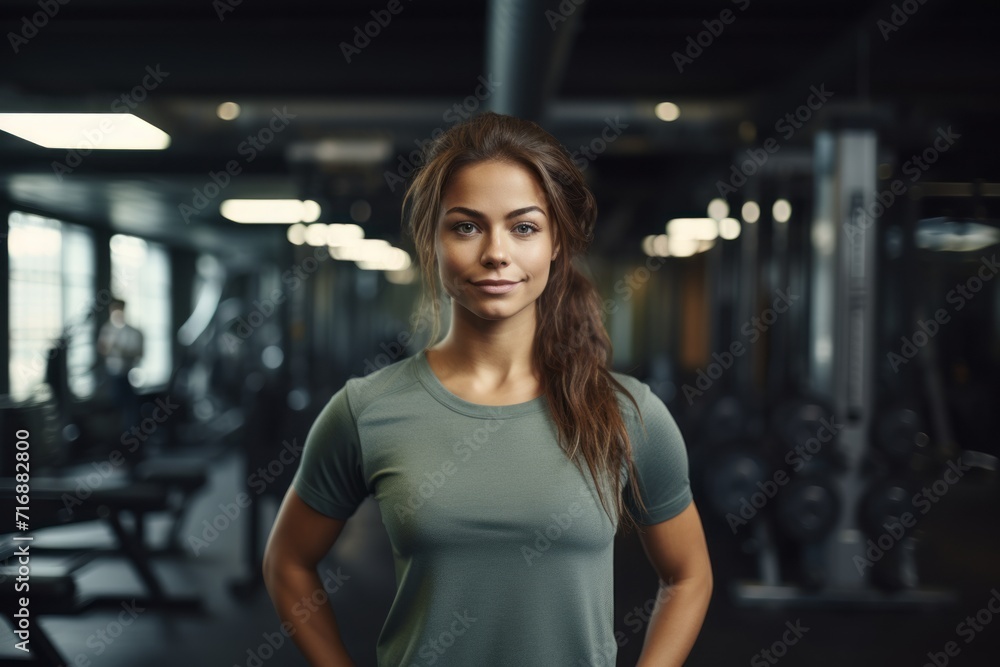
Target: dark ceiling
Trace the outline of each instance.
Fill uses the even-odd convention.
[[[597,0],[552,2],[317,2],[294,0],[5,0],[0,7],[4,38],[0,87],[0,111],[108,111],[121,109],[120,97],[151,81],[133,112],[169,133],[173,141],[166,151],[109,151],[87,154],[70,173],[56,174],[52,163],[67,161],[67,150],[47,150],[0,132],[0,189],[16,205],[93,225],[226,252],[263,252],[283,236],[282,228],[237,226],[217,215],[220,200],[241,197],[300,197],[321,202],[324,222],[347,221],[351,204],[363,198],[373,206],[365,234],[400,243],[401,186],[393,178],[418,142],[458,120],[451,108],[475,95],[482,79],[497,83],[483,105],[537,119],[571,150],[591,143],[611,121],[619,126],[605,150],[585,163],[602,211],[597,252],[636,252],[642,235],[659,232],[668,216],[701,214],[744,150],[774,136],[782,148],[767,167],[782,191],[807,197],[811,189],[809,149],[815,132],[845,118],[876,124],[880,137],[880,160],[897,168],[910,154],[930,145],[938,128],[951,126],[964,137],[926,176],[935,181],[999,180],[1000,22],[991,2],[930,0],[820,3],[765,0],[650,2]],[[775,124],[806,101],[813,86],[833,92],[831,99],[790,138],[782,137]],[[242,171],[197,215],[185,222],[182,207],[233,159]],[[375,161],[311,159],[320,140],[352,140],[359,151],[376,151]],[[249,161],[239,145],[266,126],[277,108],[295,116]],[[372,11],[392,18],[348,62],[341,46],[372,20]],[[662,100],[678,103],[682,117],[669,124],[654,117],[653,107]],[[242,105],[243,115],[230,123],[216,117],[216,105],[231,100]],[[706,46],[679,69],[675,56],[700,35]],[[160,82],[146,75],[158,67]]]

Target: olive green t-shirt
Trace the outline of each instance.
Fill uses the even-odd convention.
[[[601,505],[585,463],[582,474],[563,452],[544,396],[515,405],[487,406],[467,402],[452,393],[437,380],[422,351],[365,376],[352,378],[329,400],[310,430],[293,486],[304,502],[329,517],[346,520],[369,494],[375,496],[393,551],[397,591],[376,646],[379,667],[455,666],[466,667],[554,667],[614,665],[617,651],[614,633],[613,545],[616,528]],[[691,503],[687,455],[680,431],[665,405],[646,384],[626,374],[614,374],[639,404],[646,429],[644,433],[631,402],[620,396],[647,512],[635,515],[643,525],[655,524],[676,516]],[[632,486],[625,488],[625,500],[635,513]]]

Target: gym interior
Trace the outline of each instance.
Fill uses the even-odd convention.
[[[0,7],[3,39],[0,96],[0,224],[4,339],[0,346],[0,557],[0,664],[118,667],[307,665],[270,604],[261,575],[263,547],[315,416],[345,382],[411,356],[429,342],[428,322],[415,316],[421,282],[412,240],[401,231],[402,196],[431,139],[481,110],[534,119],[566,146],[596,197],[600,213],[585,267],[602,296],[615,369],[644,381],[670,410],[685,437],[692,487],[708,540],[715,582],[712,602],[688,666],[994,666],[1000,653],[1000,277],[1000,41],[994,8],[974,0],[670,2],[551,0],[313,2],[309,0],[9,0]],[[302,610],[331,604],[356,664],[374,666],[376,643],[395,590],[392,549],[373,498],[356,512],[319,569],[324,588]],[[657,577],[634,534],[615,538],[615,620],[618,665],[635,665],[657,594]]]

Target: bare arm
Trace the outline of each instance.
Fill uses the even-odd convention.
[[[658,604],[652,614],[637,667],[680,667],[688,656],[702,627],[713,588],[713,579],[709,557],[699,514],[693,501],[685,510],[672,519],[643,528],[640,537],[648,558],[662,581],[673,586],[656,598],[664,602]]]
[[[311,599],[315,593],[325,591],[316,569],[319,562],[328,552],[336,540],[346,522],[330,518],[311,508],[290,488],[283,500],[266,546],[263,563],[264,582],[278,615],[299,648],[313,667],[353,667],[354,663],[342,642],[335,616],[329,604],[315,604]]]

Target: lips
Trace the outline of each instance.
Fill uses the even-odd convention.
[[[483,280],[472,283],[481,291],[490,294],[503,294],[514,290],[519,283],[514,281],[494,280]]]

